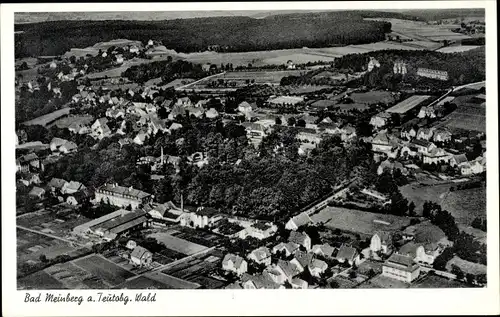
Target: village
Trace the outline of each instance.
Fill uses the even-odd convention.
[[[330,61],[313,65],[286,60],[275,69],[207,63],[200,66],[173,60],[161,42],[151,39],[146,42],[115,40],[84,49],[74,49],[58,58],[43,57],[35,77],[16,76],[16,97],[26,106],[40,99],[52,110],[36,116],[38,110],[15,113],[27,119],[16,123],[16,199],[18,267],[18,288],[37,288],[36,282],[43,279],[45,286],[58,289],[120,288],[125,289],[190,289],[195,288],[266,289],[486,287],[486,229],[484,192],[486,173],[485,81],[451,84],[453,74],[426,66],[416,67],[401,56],[391,63],[366,53],[359,70],[349,72]],[[272,184],[276,169],[267,159],[308,170],[316,164],[318,170],[304,172],[304,179],[315,178],[304,190],[300,185]],[[394,89],[380,87],[376,78],[383,73],[408,82],[416,81],[419,87]],[[162,75],[149,78],[147,74],[158,72],[156,63],[184,64],[177,73],[171,65]],[[475,199],[462,207],[449,202],[463,192]],[[274,185],[283,187],[281,201],[270,192]],[[255,166],[263,167],[253,179],[244,173]],[[224,170],[225,176],[216,175],[214,169]],[[299,183],[291,173],[287,181]],[[247,179],[250,189],[239,183]],[[152,59],[146,64],[137,61],[146,58]],[[290,207],[283,207],[282,201],[290,201]]]

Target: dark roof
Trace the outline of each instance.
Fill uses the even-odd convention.
[[[432,143],[426,140],[418,139],[416,139],[414,140],[409,144],[412,144],[425,147],[429,147],[431,144]]]
[[[354,259],[356,256],[357,252],[354,248],[343,245],[344,246],[341,246],[336,257],[338,259],[354,260]]]
[[[294,255],[295,259],[299,262],[302,267],[305,268],[311,263],[313,256],[311,253],[306,252],[298,250],[297,250]]]
[[[292,231],[290,234],[288,241],[291,242],[302,245],[306,242],[305,241],[308,237],[308,235],[307,234],[296,231]]]
[[[135,197],[133,198],[142,199],[152,195],[150,194],[140,190],[135,189],[131,187],[129,188],[121,186],[110,184],[106,184],[98,188],[98,190],[111,192],[114,193],[121,195],[125,195]]]
[[[453,157],[457,163],[458,164],[464,163],[468,161],[468,160],[465,154],[461,154],[459,155],[454,155]]]
[[[418,268],[418,265],[414,262],[412,257],[400,254],[395,253],[391,255],[391,256],[384,264],[384,265],[388,266],[402,270],[411,272]]]

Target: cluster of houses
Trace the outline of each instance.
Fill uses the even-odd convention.
[[[375,160],[379,161],[383,158],[387,158],[380,165],[378,169],[378,174],[380,174],[386,169],[392,170],[397,167],[402,171],[407,170],[396,159],[404,161],[410,158],[414,158],[423,164],[444,164],[456,169],[464,176],[483,173],[486,168],[486,162],[484,154],[471,161],[468,160],[465,154],[460,154],[453,150],[447,150],[437,145],[444,144],[452,140],[452,136],[450,132],[444,129],[424,128],[417,129],[411,126],[402,126],[400,137],[390,134],[385,130],[381,130],[371,139],[372,149]]]
[[[311,246],[311,238],[305,233],[296,230],[314,223],[304,212],[288,220],[286,227],[290,232],[287,242],[281,242],[270,249],[264,245],[252,251],[244,258],[235,254],[226,254],[222,263],[222,269],[233,273],[238,277],[238,281],[226,287],[233,289],[258,289],[271,288],[275,289],[284,288],[287,282],[292,288],[308,288],[312,286],[300,278],[302,272],[308,269],[310,276],[320,278],[324,275],[328,268],[328,264],[323,259],[334,259],[338,262],[347,264],[347,269],[353,266],[358,266],[368,258],[378,261],[383,261],[381,275],[407,283],[412,283],[419,277],[422,266],[430,267],[443,250],[451,244],[447,239],[443,231],[429,222],[424,222],[410,226],[400,232],[377,231],[372,235],[369,247],[359,252],[357,248],[343,243],[338,249],[326,243]],[[249,266],[254,264],[264,267],[262,273],[254,274],[248,274]]]
[[[353,140],[356,136],[356,131],[354,127],[348,124],[343,124],[340,122],[333,122],[329,117],[322,120],[319,117],[306,113],[299,115],[282,114],[284,115],[270,114],[260,109],[254,104],[252,105],[245,101],[238,105],[237,111],[248,120],[241,123],[247,133],[247,137],[252,144],[257,147],[261,143],[262,139],[271,133],[279,121],[281,126],[286,127],[290,118],[295,122],[303,120],[305,125],[299,127],[296,123],[294,127],[298,132],[296,137],[300,142],[300,147],[298,151],[300,155],[308,155],[312,149],[316,148],[325,135],[337,135],[341,137],[342,141],[347,142]]]

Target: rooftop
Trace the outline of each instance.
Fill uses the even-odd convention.
[[[410,97],[390,108],[385,111],[388,113],[394,113],[403,114],[409,111],[419,105],[426,100],[430,98],[430,96],[428,95],[415,95]]]

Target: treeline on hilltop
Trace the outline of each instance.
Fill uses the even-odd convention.
[[[124,38],[146,42],[150,39],[161,41],[166,47],[181,52],[194,52],[206,50],[208,46],[218,46],[217,50],[239,52],[243,51],[285,49],[303,47],[318,47],[368,43],[383,40],[386,32],[390,32],[391,24],[387,22],[364,20],[363,14],[352,11],[285,15],[271,17],[267,19],[255,19],[248,17],[225,17],[167,20],[163,21],[54,21],[16,25],[15,30],[24,32],[15,34],[15,52],[16,58],[45,55],[60,55],[72,48],[77,47],[81,48],[91,46],[99,42],[120,38]]]
[[[485,52],[484,48],[479,48],[470,51],[458,53],[443,53],[431,51],[384,50],[361,54],[351,54],[335,59],[335,67],[339,69],[357,72],[365,70],[369,61],[369,57],[373,57],[380,62],[381,67],[365,75],[362,79],[366,85],[371,87],[381,85],[388,88],[396,88],[395,86],[403,80],[401,74],[394,74],[393,68],[395,62],[400,61],[406,63],[407,73],[404,77],[404,83],[416,85],[425,84],[433,87],[465,84],[485,80],[485,73],[486,69],[485,60]],[[449,81],[430,80],[416,75],[418,68],[426,68],[448,72]]]

